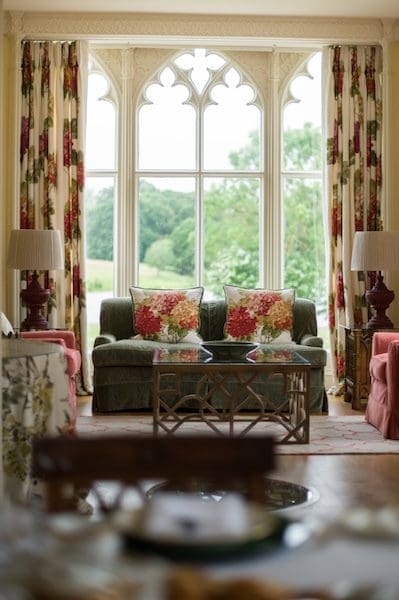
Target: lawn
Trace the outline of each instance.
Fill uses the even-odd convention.
[[[193,281],[191,277],[177,274],[171,271],[161,271],[142,263],[140,266],[140,286],[150,288],[188,288],[193,286]],[[87,262],[87,292],[111,291],[113,288],[113,263],[109,261],[88,259]]]
[[[113,285],[113,263],[109,261],[87,259],[87,301],[89,321],[88,324],[88,347],[92,349],[95,337],[99,334],[99,321],[97,316],[93,317],[93,314],[96,315],[96,310],[93,311],[89,309],[93,304],[99,306],[99,299],[95,300],[95,295],[107,294],[112,295]],[[192,278],[178,275],[170,271],[160,271],[141,263],[140,268],[140,286],[148,288],[187,288],[192,287]]]

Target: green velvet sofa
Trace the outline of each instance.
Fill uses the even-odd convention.
[[[134,335],[132,301],[130,297],[104,299],[101,305],[100,316],[100,334],[95,340],[92,355],[94,368],[92,413],[141,410],[151,409],[152,403],[152,361],[154,349],[173,346],[169,343],[132,339]],[[324,385],[324,369],[326,362],[326,354],[322,340],[317,334],[316,312],[314,303],[307,299],[296,299],[293,308],[293,343],[280,344],[274,343],[269,346],[276,350],[295,350],[311,363],[310,386],[310,412],[319,413],[326,409],[326,395]],[[206,341],[223,339],[226,314],[226,305],[223,299],[215,301],[202,301],[200,316],[200,337]],[[193,348],[193,344],[188,343],[172,344],[175,349]],[[190,381],[189,376],[185,383],[190,392],[195,384],[195,375]],[[267,390],[269,397],[278,397],[279,390]],[[271,386],[270,380],[264,385]]]

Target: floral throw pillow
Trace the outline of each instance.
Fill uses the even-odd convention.
[[[197,334],[200,324],[200,304],[203,293],[203,287],[180,290],[162,290],[131,287],[130,291],[133,302],[133,310],[134,328],[136,332],[142,339],[175,343],[182,341],[202,341]]]
[[[228,340],[233,341],[250,341],[264,343],[292,341],[293,313],[293,306],[295,295],[295,289],[272,290],[262,289],[248,289],[225,285],[224,287],[227,307],[227,318],[225,328],[225,333]]]

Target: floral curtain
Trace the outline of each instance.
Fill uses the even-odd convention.
[[[364,299],[364,292],[370,285],[375,274],[359,273],[350,271],[353,240],[355,231],[382,229],[381,215],[382,131],[382,49],[377,46],[335,46],[328,49],[327,68],[327,189],[329,224],[330,261],[329,270],[329,320],[333,369],[336,376],[336,384],[332,392],[341,393],[345,358],[345,331],[343,326],[359,325],[367,321],[367,310]]]
[[[65,270],[51,272],[51,278],[46,274],[44,285],[51,290],[48,319],[50,327],[65,327],[74,331],[77,345],[82,354],[82,371],[80,375],[80,387],[87,387],[89,370],[86,355],[86,320],[82,234],[84,230],[82,204],[84,184],[84,145],[86,73],[87,69],[87,46],[85,42],[51,42],[22,41],[21,76],[20,189],[20,228],[43,229],[58,229],[64,234]]]

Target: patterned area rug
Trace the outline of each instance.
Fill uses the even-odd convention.
[[[280,454],[385,454],[399,453],[399,441],[385,440],[381,434],[364,420],[364,416],[310,416],[310,444],[285,444],[277,445],[276,451]],[[129,415],[97,415],[95,416],[78,416],[77,429],[78,433],[83,435],[90,434],[102,435],[120,433],[152,434],[152,416],[148,415],[133,416]],[[277,439],[281,437],[282,427],[268,422],[256,426],[253,431],[258,434],[262,432],[276,435]],[[183,434],[203,434],[211,431],[202,424],[192,422],[184,425],[179,431]]]

